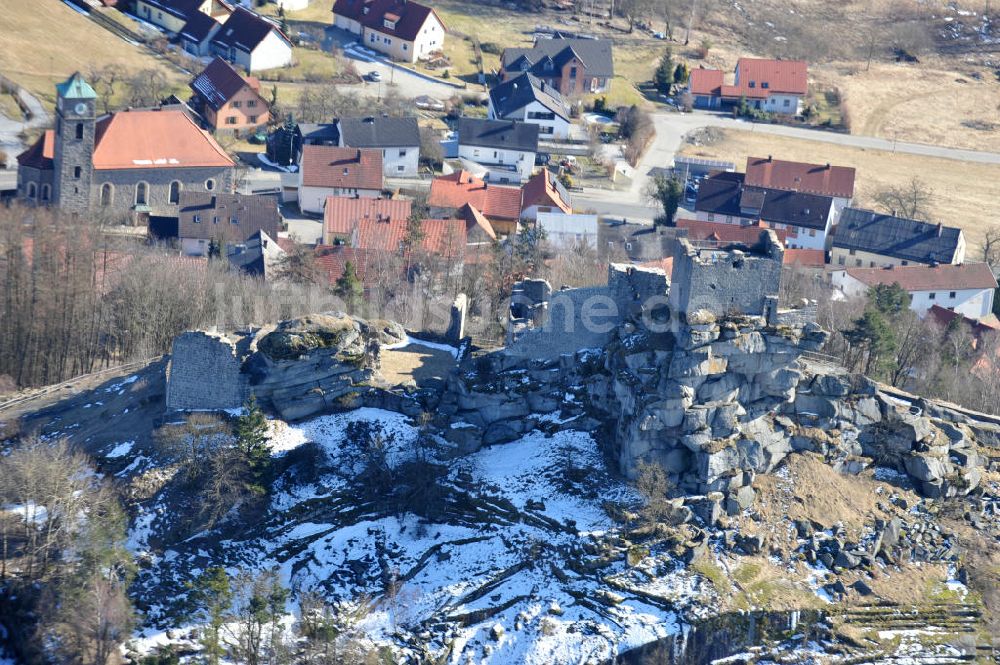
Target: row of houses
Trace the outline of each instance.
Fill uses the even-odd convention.
[[[160,28],[190,54],[196,56],[219,56],[248,72],[284,67],[292,63],[292,42],[276,23],[230,0],[135,0],[134,12],[137,17]]]
[[[694,209],[701,232],[714,227],[712,239],[725,242],[745,242],[727,229],[747,229],[756,234],[762,228],[772,228],[791,252],[797,252],[804,265],[827,269],[831,282],[847,296],[864,295],[872,286],[898,284],[911,295],[911,308],[925,317],[935,306],[978,321],[991,319],[997,282],[987,264],[966,262],[967,243],[962,229],[853,206],[855,169],[825,164],[814,164],[750,156],[743,172],[716,171],[701,181]]]

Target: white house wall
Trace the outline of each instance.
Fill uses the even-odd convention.
[[[326,199],[332,196],[357,196],[363,198],[379,198],[380,190],[328,188],[324,187],[301,186],[298,193],[300,211],[320,215],[324,211]]]
[[[484,166],[501,166],[514,167],[516,172],[509,174],[512,180],[519,179],[523,182],[529,179],[534,167],[535,153],[464,145],[459,145],[459,157],[475,162]]]
[[[249,65],[250,72],[284,67],[292,63],[292,48],[278,34],[276,30],[272,30],[251,54]]]

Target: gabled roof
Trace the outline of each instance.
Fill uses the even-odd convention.
[[[522,189],[522,211],[534,205],[549,206],[555,207],[567,214],[572,213],[572,207],[569,203],[569,196],[563,187],[547,169],[543,169],[538,173],[531,177],[524,185]]]
[[[689,90],[693,95],[712,96],[716,96],[721,94],[721,87],[724,83],[725,75],[722,70],[712,69],[699,68],[691,70],[689,78]]]
[[[432,15],[446,29],[442,20],[432,8],[411,0],[336,0],[332,12],[358,22],[370,29],[411,42],[415,40],[428,18]],[[390,28],[385,25],[386,20],[395,22],[394,27]]]
[[[339,140],[340,134],[336,123],[299,123],[298,127],[304,143],[317,142],[329,143],[335,145],[339,144]],[[353,147],[361,147],[359,146],[350,146]]]
[[[551,76],[558,74],[564,64],[570,59],[575,57],[582,62],[588,76],[600,78],[610,78],[614,76],[613,52],[612,40],[606,39],[556,38],[539,38],[532,48],[506,48],[501,57],[502,69],[507,72],[528,71],[536,75]],[[545,69],[546,58],[552,62],[553,69]]]
[[[97,124],[93,157],[93,165],[96,170],[204,167],[232,167],[235,163],[209,133],[200,129],[183,110],[130,110],[117,112],[100,120]]]
[[[461,117],[458,122],[458,144],[480,147],[537,152],[539,128],[536,124],[502,120],[489,120],[485,119]]]
[[[772,224],[779,223],[797,227],[821,230],[826,228],[833,202],[831,197],[765,188],[744,186],[744,174],[723,172],[715,174],[701,181],[695,206],[696,211],[722,215],[757,218]]]
[[[60,96],[64,98],[77,99],[96,99],[97,95],[93,88],[87,83],[79,72],[75,72],[65,82],[55,85]]]
[[[899,284],[907,292],[928,291],[941,291],[985,289],[997,289],[997,282],[987,263],[971,263],[969,264],[942,264],[934,266],[896,266],[888,268],[848,268],[844,271],[855,279],[868,286]]]
[[[358,198],[339,196],[332,196],[327,198],[324,210],[324,233],[341,236],[348,236],[354,232],[360,221],[365,219],[390,220],[400,219],[405,221],[411,215],[412,201],[403,199],[378,199],[363,197]]]
[[[251,81],[246,79],[227,62],[220,57],[216,57],[194,80],[189,86],[213,109],[218,110],[245,88],[250,88],[256,95],[263,102]]]
[[[377,190],[381,189],[383,184],[382,156],[379,150],[366,150],[344,147],[316,145],[304,145],[301,162],[302,185],[307,186],[330,188],[343,188]]]
[[[226,48],[232,47],[250,53],[273,31],[291,48],[291,42],[283,33],[278,26],[255,13],[241,7],[237,7],[213,38],[211,43],[220,45]]]
[[[182,238],[205,239],[217,239],[226,242],[245,242],[261,230],[274,239],[282,227],[282,218],[275,197],[269,196],[225,193],[181,191],[178,208],[178,236]]]
[[[467,243],[475,243],[496,240],[496,234],[492,225],[483,213],[470,204],[466,204],[457,212],[466,222]]]
[[[428,201],[429,206],[459,210],[467,204],[471,204],[488,218],[502,220],[519,220],[521,211],[522,193],[521,188],[491,185],[463,170],[432,180]]]
[[[38,140],[28,148],[17,156],[17,161],[20,166],[30,167],[41,170],[45,170],[54,168],[53,162],[54,152],[54,130],[46,130]]]
[[[191,14],[179,33],[182,39],[186,39],[199,45],[211,36],[214,29],[221,27],[221,25],[217,19],[200,11],[196,11]]]
[[[1000,329],[1000,323],[998,323],[995,316],[984,317],[984,319],[976,319],[935,304],[928,310],[931,316],[941,325],[946,327],[957,319],[961,324],[965,325],[972,335],[977,339],[987,334],[997,333]]]
[[[783,265],[790,266],[797,266],[813,268],[823,268],[826,262],[825,251],[821,249],[789,248],[783,252]]]
[[[846,208],[843,212],[833,240],[833,247],[849,250],[862,251],[909,261],[928,264],[935,263],[952,263],[963,240],[962,229],[883,214],[864,209]]]
[[[538,102],[550,111],[565,120],[569,120],[569,110],[558,90],[553,86],[545,83],[529,73],[525,73],[493,87],[490,91],[490,100],[497,117],[504,118],[516,112],[534,102]]]
[[[829,164],[815,164],[755,157],[747,157],[745,181],[747,185],[845,198],[854,197],[855,169],[851,167],[833,166]]]
[[[352,147],[363,148],[420,147],[420,141],[419,126],[415,117],[368,116],[368,117],[343,118],[338,121],[338,129],[344,145]]]
[[[466,222],[461,219],[422,219],[420,223],[422,237],[419,250],[429,254],[452,259],[464,256],[466,241]],[[367,250],[380,250],[388,252],[399,252],[407,233],[407,218],[400,218],[381,220],[369,218],[359,221],[350,245]]]
[[[763,90],[773,93],[784,93],[800,95],[805,95],[808,90],[807,62],[799,60],[788,60],[739,58],[736,68],[739,81],[737,94],[743,94],[749,96],[754,90]]]
[[[380,282],[385,269],[389,267],[385,252],[364,250],[344,245],[318,245],[315,249],[314,257],[317,268],[327,275],[328,283],[333,284],[344,274],[346,263],[351,262],[358,276],[366,287],[371,287]]]
[[[173,16],[183,19],[189,18],[196,13],[200,13],[200,6],[204,0],[142,0],[147,4]]]
[[[697,220],[678,219],[675,223],[676,227],[687,231],[687,237],[692,240],[701,241],[707,240],[725,243],[737,243],[749,245],[754,245],[759,241],[761,232],[766,229],[758,224],[747,225],[743,226],[721,222],[713,222]],[[787,239],[788,231],[772,229],[780,242],[784,245]]]

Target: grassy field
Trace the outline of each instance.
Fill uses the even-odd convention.
[[[0,35],[0,72],[22,85],[51,106],[55,98],[54,84],[63,80],[76,70],[86,73],[90,69],[112,64],[131,70],[160,69],[180,88],[185,84],[180,73],[167,63],[154,57],[142,48],[129,44],[57,0],[33,0],[29,2],[4,2],[5,23]]]
[[[857,168],[855,202],[859,205],[872,207],[874,193],[887,186],[907,184],[914,177],[920,178],[932,191],[931,220],[963,228],[970,244],[970,259],[976,257],[976,248],[988,226],[1000,223],[1000,166],[856,148],[742,131],[724,130],[723,139],[711,145],[685,146],[682,151],[686,154],[733,161],[741,170],[748,156],[773,155],[777,158],[810,162],[825,162]]]

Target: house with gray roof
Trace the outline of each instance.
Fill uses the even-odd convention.
[[[843,212],[831,246],[831,265],[868,268],[917,265],[960,264],[965,261],[966,242],[962,229],[955,227],[949,227],[942,224],[915,220],[856,208],[846,208]]]
[[[551,85],[529,73],[525,73],[493,87],[490,91],[488,109],[488,118],[498,120],[513,120],[538,125],[540,136],[544,138],[564,138],[569,134],[570,120],[569,109],[558,90]]]
[[[531,48],[506,48],[501,57],[500,80],[505,81],[525,73],[529,73],[552,86],[564,96],[607,91],[614,76],[613,52],[612,41],[607,39],[561,38],[539,38]]]
[[[383,172],[386,177],[414,177],[418,175],[420,144],[420,134],[417,119],[412,117],[368,116],[366,117],[342,118],[337,121],[338,145],[348,147],[381,150],[383,158]]]
[[[484,119],[461,117],[458,122],[459,158],[485,167],[487,174],[483,179],[489,182],[506,183],[520,183],[529,179],[534,168],[538,145],[539,125],[513,121]]]

